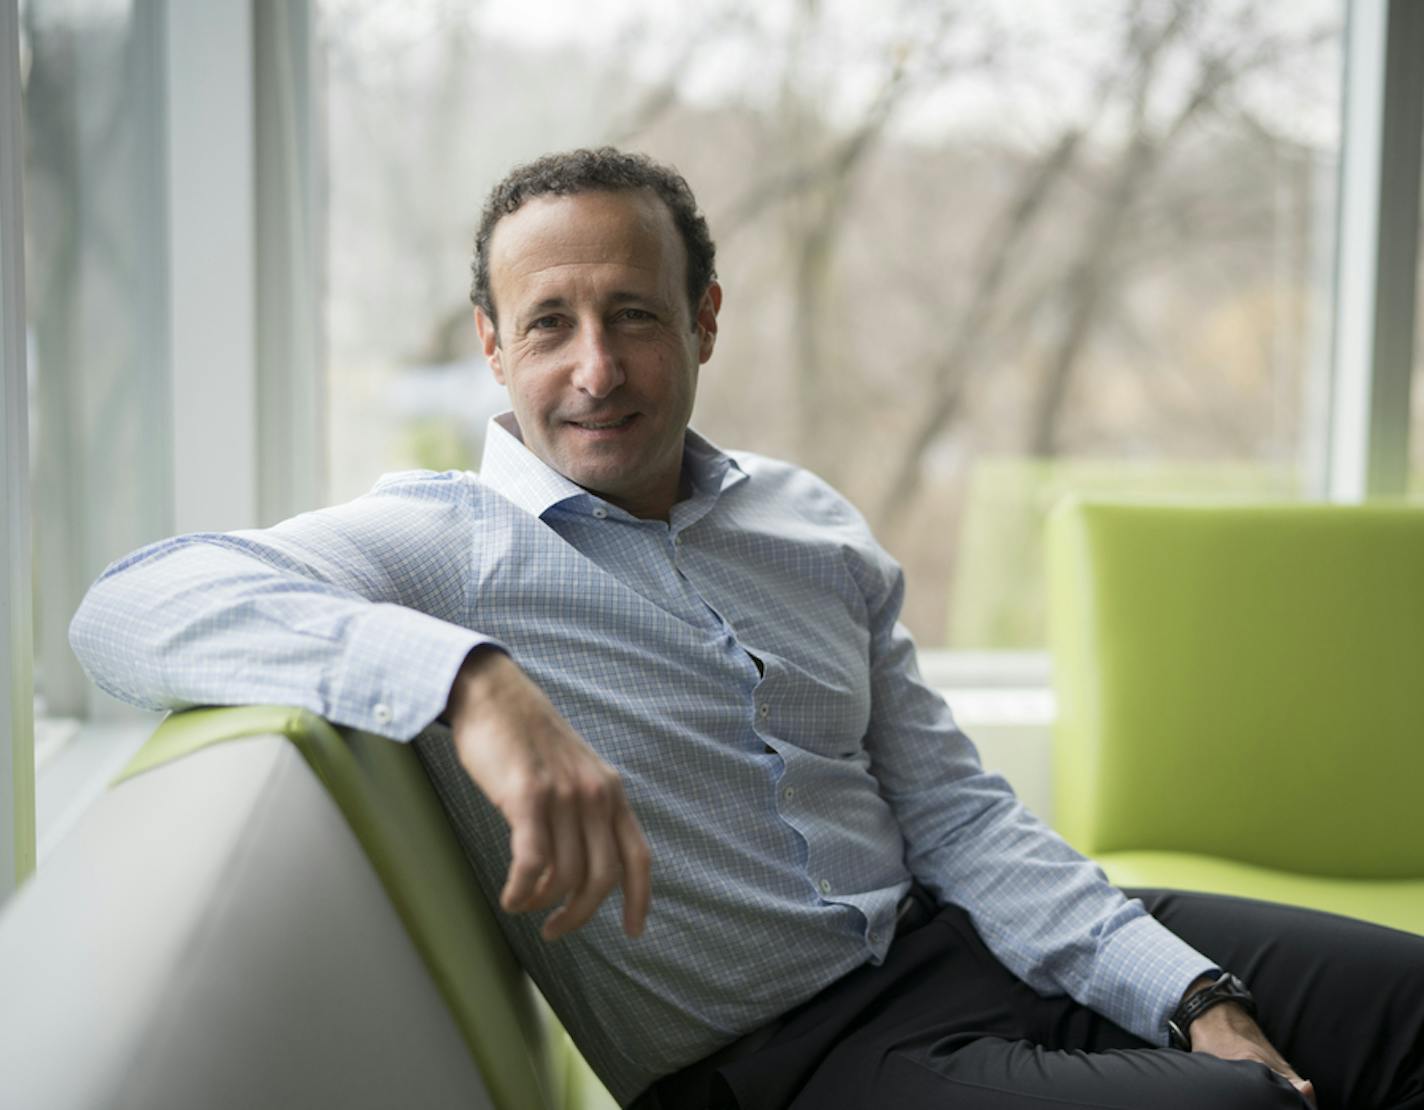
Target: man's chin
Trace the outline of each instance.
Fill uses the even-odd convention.
[[[608,457],[591,460],[585,456],[571,457],[566,455],[554,461],[553,466],[564,476],[589,492],[610,499],[619,497],[629,484],[626,480],[626,474],[637,472],[636,460]]]
[[[650,469],[645,462],[631,460],[621,464],[616,460],[603,459],[592,465],[585,459],[566,468],[558,467],[563,475],[588,492],[637,515],[637,508],[656,492],[658,484],[651,482],[631,482],[628,475],[641,475],[649,473]]]

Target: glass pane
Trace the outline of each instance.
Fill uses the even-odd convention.
[[[1334,0],[1283,7],[1225,0],[1183,5],[1037,0],[1017,4],[717,2],[494,0],[481,4],[324,2],[329,53],[331,470],[337,495],[353,495],[394,466],[477,466],[484,418],[504,403],[477,354],[465,291],[470,241],[484,191],[515,162],[560,147],[615,142],[675,163],[689,179],[711,221],[726,298],[717,355],[705,370],[694,424],[718,443],[792,458],[820,472],[854,499],[910,574],[906,619],[924,645],[971,649],[1034,648],[1043,644],[1039,530],[1048,504],[1066,489],[1300,496],[1320,466],[1338,133],[1341,6]]]
[[[20,4],[23,89],[27,144],[25,171],[27,298],[30,354],[31,440],[34,488],[36,687],[40,716],[93,716],[99,696],[93,693],[68,649],[66,626],[84,591],[107,562],[169,531],[165,267],[161,218],[165,179],[161,125],[161,72],[156,5],[103,0],[26,0]]]

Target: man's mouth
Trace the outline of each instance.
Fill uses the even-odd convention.
[[[636,414],[629,414],[619,418],[604,420],[569,421],[569,423],[588,431],[601,431],[617,429],[627,426],[636,416]]]

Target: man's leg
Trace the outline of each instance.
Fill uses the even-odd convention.
[[[978,1108],[1042,1107],[1063,1110],[1074,1107],[1122,1110],[1304,1110],[1307,1104],[1288,1083],[1261,1065],[1151,1047],[1109,1021],[1065,997],[1043,998],[1011,974],[987,949],[962,909],[947,907],[905,943],[915,952],[912,967],[902,969],[892,990],[882,994],[823,1058],[791,1104],[792,1110]]]
[[[1160,921],[1200,951],[1247,982],[1258,1002],[1262,1029],[1297,1072],[1314,1083],[1322,1110],[1380,1107],[1424,1108],[1424,937],[1314,911],[1224,896],[1164,891],[1133,891]]]
[[[886,1056],[873,1098],[856,1106],[935,1110],[1015,1110],[1040,1107],[1048,1110],[1307,1110],[1308,1103],[1285,1081],[1258,1064],[1218,1060],[1209,1056],[1143,1047],[1102,1052],[1052,1050],[1025,1042],[983,1036],[956,1047],[951,1043],[940,1046],[943,1056],[909,1047]],[[792,1105],[798,1110],[829,1106],[822,1098],[802,1098]]]
[[[799,1110],[839,1107],[1103,1107],[1160,1110],[1302,1108],[1307,1104],[1288,1084],[1259,1065],[1149,1047],[1106,1020],[1065,998],[1043,999],[1007,972],[987,950],[963,912],[950,907],[906,943],[925,950],[822,1060],[791,1105]],[[1176,892],[1140,892],[1151,911],[1206,955],[1246,979],[1257,996],[1264,1031],[1304,1077],[1314,1081],[1322,1110],[1366,1110],[1376,1107],[1422,1110],[1424,1101],[1424,938],[1325,914],[1232,898]]]

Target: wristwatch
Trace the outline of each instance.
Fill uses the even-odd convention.
[[[1255,1017],[1257,1011],[1253,996],[1239,977],[1223,971],[1210,985],[1184,999],[1167,1022],[1170,1047],[1190,1052],[1192,1046],[1189,1033],[1190,1025],[1206,1011],[1222,1003],[1233,1002],[1242,1006],[1250,1016]]]

